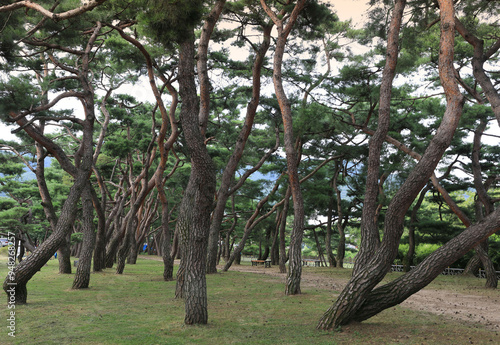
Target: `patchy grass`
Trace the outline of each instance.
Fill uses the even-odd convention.
[[[499,335],[478,325],[463,325],[431,314],[413,311],[399,307],[392,308],[365,322],[346,326],[339,332],[316,331],[315,327],[322,314],[333,302],[335,295],[325,289],[303,288],[303,294],[296,296],[283,296],[284,286],[281,278],[233,271],[207,276],[207,283],[209,291],[209,323],[204,326],[187,326],[183,324],[184,312],[184,301],[174,299],[175,282],[163,282],[162,277],[162,262],[139,258],[137,265],[127,265],[123,275],[116,275],[113,269],[91,275],[91,288],[82,290],[70,290],[74,275],[58,275],[57,270],[57,260],[51,260],[28,284],[28,304],[16,307],[16,338],[7,336],[7,307],[2,308],[0,343],[23,344],[361,344],[498,344]],[[345,279],[349,273],[345,270],[330,270],[328,274],[339,274],[339,279]],[[0,275],[4,277],[7,271],[5,261],[1,260]]]

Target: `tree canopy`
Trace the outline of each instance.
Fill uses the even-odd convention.
[[[500,225],[499,153],[500,98],[498,52],[500,48],[499,10],[494,1],[372,1],[363,28],[344,18],[332,1],[217,0],[163,1],[68,0],[55,3],[43,0],[10,2],[0,5],[0,120],[16,134],[17,141],[0,140],[0,233],[14,230],[19,248],[32,252],[16,266],[17,302],[27,303],[27,283],[43,264],[58,250],[61,273],[71,273],[70,254],[80,257],[73,288],[89,287],[91,271],[115,268],[119,275],[144,251],[163,257],[165,281],[174,280],[174,259],[181,259],[176,276],[176,297],[186,300],[186,324],[205,324],[208,318],[205,274],[215,273],[222,259],[226,271],[246,254],[279,266],[286,278],[285,295],[299,294],[303,257],[317,258],[323,265],[342,268],[347,260],[355,261],[351,282],[317,324],[319,329],[334,329],[349,322],[365,320],[423,288],[450,264],[474,273],[481,267],[488,273],[487,287],[495,288],[500,264],[498,229]],[[377,286],[395,263],[404,264],[407,273],[395,282]]]

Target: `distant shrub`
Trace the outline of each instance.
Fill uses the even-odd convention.
[[[413,264],[416,265],[423,261],[427,257],[440,247],[442,245],[425,243],[416,246],[414,259]],[[408,244],[400,244],[397,257],[394,264],[401,264],[404,260],[405,257],[408,252],[409,246]],[[464,268],[471,257],[473,253],[469,251],[465,256],[453,263],[453,268]]]

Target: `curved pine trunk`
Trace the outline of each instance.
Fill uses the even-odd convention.
[[[356,312],[352,318],[353,321],[363,321],[375,315],[384,310],[400,303],[413,294],[426,286],[442,273],[445,268],[450,266],[454,262],[462,257],[479,242],[500,230],[500,208],[482,221],[469,227],[460,234],[431,254],[412,270],[404,275],[389,283],[375,289],[368,294],[361,308]]]
[[[453,2],[449,0],[440,0],[441,30],[439,65],[440,79],[446,95],[447,106],[441,123],[422,158],[393,198],[387,210],[386,217],[384,238],[380,247],[366,265],[360,268],[353,276],[342,292],[333,306],[323,315],[317,327],[321,329],[334,329],[339,326],[359,319],[357,315],[365,312],[367,298],[375,287],[383,278],[389,270],[393,261],[396,256],[400,238],[403,233],[405,214],[413,201],[432,175],[444,152],[450,144],[458,124],[462,111],[464,98],[459,89],[455,78],[453,65],[454,55],[454,41],[455,35]],[[399,38],[398,31],[399,25],[394,24],[394,20],[401,21],[405,0],[399,0],[396,4],[391,25],[392,30],[389,35],[388,52],[388,59],[397,57],[397,42]],[[448,260],[449,252],[446,257],[438,255],[434,266],[427,266],[426,270],[433,273],[443,269],[437,266]],[[381,303],[387,299],[393,300],[399,299],[402,293],[398,292],[392,292],[395,296],[384,295],[378,297]],[[416,285],[407,281],[407,289],[412,291],[410,295],[419,289]],[[423,270],[412,270],[404,276],[414,275]],[[425,274],[426,279],[433,275]]]
[[[268,5],[262,0],[261,3],[265,11],[275,24],[278,32],[273,64],[273,82],[282,117],[284,130],[284,145],[286,154],[289,184],[294,204],[294,224],[290,238],[289,261],[289,269],[286,283],[285,294],[292,295],[301,293],[300,285],[302,268],[301,252],[305,218],[303,200],[298,173],[298,164],[300,160],[299,156],[294,144],[295,142],[293,130],[292,115],[291,105],[285,92],[282,80],[282,65],[287,39],[300,13],[306,4],[306,0],[298,0],[291,13],[287,16],[278,17]],[[283,24],[286,17],[287,23]]]
[[[95,234],[93,222],[94,220],[94,209],[92,203],[92,195],[90,189],[91,187],[89,182],[82,193],[82,200],[83,214],[82,218],[83,222],[83,236],[82,249],[80,253],[78,264],[72,288],[77,289],[88,288],[90,282],[91,264],[95,241]]]
[[[4,282],[3,287],[9,297],[9,289],[15,291],[15,304],[25,304],[27,301],[27,289],[26,285],[31,278],[38,272],[53,255],[63,240],[71,230],[76,216],[77,206],[83,188],[85,184],[88,173],[80,173],[75,181],[75,183],[71,188],[60,215],[57,224],[55,231],[30,255],[17,266],[14,270],[14,274],[8,276]]]

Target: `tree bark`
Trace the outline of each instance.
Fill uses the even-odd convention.
[[[183,270],[178,275],[177,288],[182,290],[182,295],[185,301],[185,324],[206,324],[208,320],[206,281],[205,275],[206,265],[207,245],[210,223],[210,216],[213,206],[213,198],[215,191],[215,168],[207,149],[198,123],[199,105],[195,83],[194,66],[194,34],[193,30],[188,30],[186,39],[180,43],[179,64],[179,94],[182,101],[180,116],[188,150],[191,160],[191,174],[180,207],[178,219],[176,226],[179,232],[182,257]]]
[[[367,295],[362,307],[355,314],[352,319],[354,321],[362,321],[367,319],[386,309],[398,304],[402,302],[414,293],[422,289],[443,272],[444,269],[460,258],[479,243],[490,236],[494,233],[500,230],[500,207],[483,220],[469,227],[460,234],[448,242],[426,258],[426,259],[411,271],[391,282],[375,289]]]
[[[440,1],[441,9],[441,34],[439,68],[441,81],[446,94],[447,106],[441,124],[422,158],[393,198],[387,210],[384,237],[381,245],[367,265],[355,273],[335,303],[320,320],[318,328],[323,329],[334,329],[353,320],[354,316],[362,306],[367,296],[387,273],[396,255],[400,237],[402,233],[405,214],[412,202],[433,172],[444,152],[450,143],[459,121],[462,110],[464,99],[459,90],[455,80],[453,64],[454,50],[454,14],[453,3],[448,0]],[[393,16],[393,24],[390,28],[395,28],[394,20],[401,21],[405,1],[397,1]],[[398,36],[393,33],[388,36],[397,43]]]
[[[94,173],[98,178],[99,184],[101,187],[102,200],[100,201],[97,195],[93,189],[91,189],[93,206],[96,212],[98,219],[98,224],[95,243],[93,262],[93,271],[98,272],[102,271],[105,267],[106,247],[106,217],[104,211],[105,206],[106,208],[106,194],[103,183],[102,179],[99,173],[96,174],[97,170],[98,169],[94,169]]]
[[[494,204],[486,189],[482,179],[482,171],[480,163],[480,157],[481,139],[488,122],[482,118],[474,134],[472,155],[471,160],[474,179],[474,184],[479,201],[483,204],[485,216],[492,213],[494,209]],[[476,254],[481,261],[486,271],[486,282],[485,286],[488,288],[497,288],[498,284],[498,279],[494,265],[488,254],[488,238],[475,248]],[[481,219],[483,213],[479,209],[478,215]]]
[[[490,103],[498,123],[500,126],[500,96],[491,79],[486,73],[484,67],[484,63],[490,59],[500,48],[500,38],[490,47],[486,53],[484,50],[484,41],[478,38],[468,31],[458,18],[455,18],[456,29],[461,36],[474,47],[474,53],[472,63],[474,77],[480,85],[484,92],[486,97]]]
[[[289,208],[289,203],[291,195],[291,189],[292,188],[288,187],[285,194],[284,199],[283,207],[281,213],[279,228],[280,249],[279,260],[279,265],[280,273],[287,273],[286,262],[288,261],[286,247],[286,226]]]
[[[265,11],[272,20],[276,26],[278,33],[274,55],[273,68],[273,81],[276,95],[281,112],[284,129],[284,145],[286,154],[289,182],[290,187],[294,204],[294,224],[290,238],[289,261],[289,269],[286,283],[285,294],[292,295],[301,293],[300,284],[302,268],[301,252],[305,218],[303,201],[298,172],[298,155],[294,144],[294,140],[291,105],[286,95],[282,80],[282,65],[287,39],[300,13],[306,4],[307,0],[298,0],[289,16],[284,16],[288,19],[286,25],[284,23],[284,18],[280,19],[265,2],[265,0],[261,0],[261,4]],[[282,16],[287,12],[283,12],[279,14]]]
[[[343,221],[344,215],[343,217],[342,204],[341,192],[338,186],[338,178],[340,171],[341,162],[336,160],[335,174],[333,180],[333,188],[336,194],[337,208],[337,229],[339,233],[339,242],[337,247],[336,266],[338,268],[343,268],[343,262],[345,255],[345,246],[346,238],[344,230]]]
[[[205,21],[199,42],[198,49],[197,69],[200,88],[200,98],[199,119],[201,136],[205,138],[206,129],[208,121],[210,106],[210,82],[207,63],[208,57],[208,49],[211,35],[225,4],[226,0],[218,0],[215,4]],[[230,171],[226,172],[228,169],[226,166],[223,176],[221,185],[217,194],[217,200],[210,226],[207,246],[206,273],[216,273],[219,234],[227,198],[227,191],[233,175]]]
[[[386,58],[386,62],[383,73],[380,90],[380,102],[377,128],[369,143],[369,153],[367,167],[367,172],[366,189],[363,204],[361,223],[361,238],[360,249],[356,257],[353,274],[356,274],[371,258],[380,245],[380,238],[376,216],[378,203],[377,198],[379,190],[379,175],[381,150],[388,132],[390,123],[390,109],[392,94],[392,85],[395,74],[398,58],[398,52],[399,34],[402,23],[403,12],[407,1],[396,0],[395,3],[388,34]]]
[[[279,265],[279,245],[280,247],[279,238],[279,229],[281,216],[281,212],[277,211],[276,213],[276,217],[274,230],[273,235],[273,241],[271,247],[271,254],[270,252],[271,260],[271,264],[274,265]]]
[[[132,237],[135,236],[134,231],[137,227],[138,221],[137,215],[137,211],[138,207],[131,206],[133,207],[129,211],[130,217],[127,217],[128,221],[125,221],[122,241],[116,253],[116,263],[117,265],[116,270],[116,274],[123,274],[126,262],[127,257],[130,251],[132,241]]]
[[[59,264],[59,274],[70,274],[72,273],[71,262],[71,247],[70,242],[71,234],[68,234],[68,235],[64,237],[59,248],[57,250],[57,256]]]
[[[62,208],[56,227],[51,235],[25,260],[17,266],[4,282],[3,287],[9,299],[11,290],[15,290],[15,301],[19,304],[25,304],[27,300],[27,283],[43,266],[53,255],[56,250],[60,247],[65,238],[71,230],[76,216],[77,205],[83,189],[88,182],[92,166],[93,144],[93,133],[95,117],[94,110],[94,96],[93,89],[87,78],[89,71],[90,54],[102,25],[98,22],[91,35],[86,45],[84,53],[81,57],[81,65],[77,75],[83,91],[79,96],[84,108],[85,118],[81,123],[83,134],[79,150],[75,153],[75,166],[60,147],[42,134],[32,125],[28,121],[25,116],[21,116],[11,113],[11,117],[16,119],[17,124],[23,128],[27,134],[39,143],[56,158],[63,168],[74,177],[74,183]]]
[[[104,142],[105,137],[110,120],[111,117],[105,106],[106,102],[111,95],[114,88],[110,88],[103,99],[100,106],[101,112],[105,117],[101,129],[93,157],[93,171],[100,189],[101,195],[101,201],[98,197],[94,190],[92,188],[92,197],[93,203],[98,219],[98,226],[96,236],[93,263],[93,272],[99,272],[105,268],[106,248],[106,233],[107,227],[106,216],[104,211],[107,203],[107,191],[102,177],[99,170],[97,169],[96,164],[101,149]]]
[[[72,288],[77,289],[88,288],[90,282],[90,278],[92,255],[94,248],[96,234],[95,234],[93,220],[94,222],[94,210],[92,202],[92,194],[90,189],[92,188],[89,181],[84,189],[81,196],[83,212],[82,217],[82,224],[83,236],[82,249],[79,256],[78,264]]]

